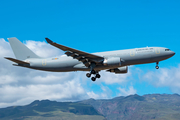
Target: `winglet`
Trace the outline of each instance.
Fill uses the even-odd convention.
[[[54,42],[49,39],[49,38],[45,38],[46,40],[49,44],[53,43]]]

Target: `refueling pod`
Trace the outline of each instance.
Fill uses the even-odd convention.
[[[123,66],[123,67],[116,68],[114,69],[110,69],[106,71],[113,72],[116,74],[121,74],[129,72],[128,71],[128,67],[127,66]]]

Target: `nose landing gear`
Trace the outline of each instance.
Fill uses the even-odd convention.
[[[156,62],[156,64],[155,68],[158,69],[159,69],[159,65],[158,67],[159,62]]]
[[[157,69],[159,69],[159,66],[154,67]]]

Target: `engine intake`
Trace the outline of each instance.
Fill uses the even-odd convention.
[[[108,58],[103,61],[104,66],[105,65],[112,66],[121,66],[121,58],[117,57],[111,57],[113,58]]]

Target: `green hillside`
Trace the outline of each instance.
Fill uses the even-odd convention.
[[[78,102],[60,102],[45,100],[39,101],[37,100],[28,105],[24,106],[16,106],[4,108],[0,108],[0,120],[106,120],[104,119],[111,120],[180,120],[180,95],[176,94],[171,95],[165,94],[153,94],[147,95],[142,96],[136,95],[132,95],[125,97],[118,97],[111,99],[102,100],[98,100],[90,99]]]
[[[92,120],[104,120],[105,118],[101,115],[90,105],[82,104],[83,103],[64,102],[58,102],[46,100],[41,100],[43,101],[35,101],[32,103],[28,105],[24,106],[17,106],[5,108],[0,109],[0,120],[41,120],[85,120],[83,119]]]

